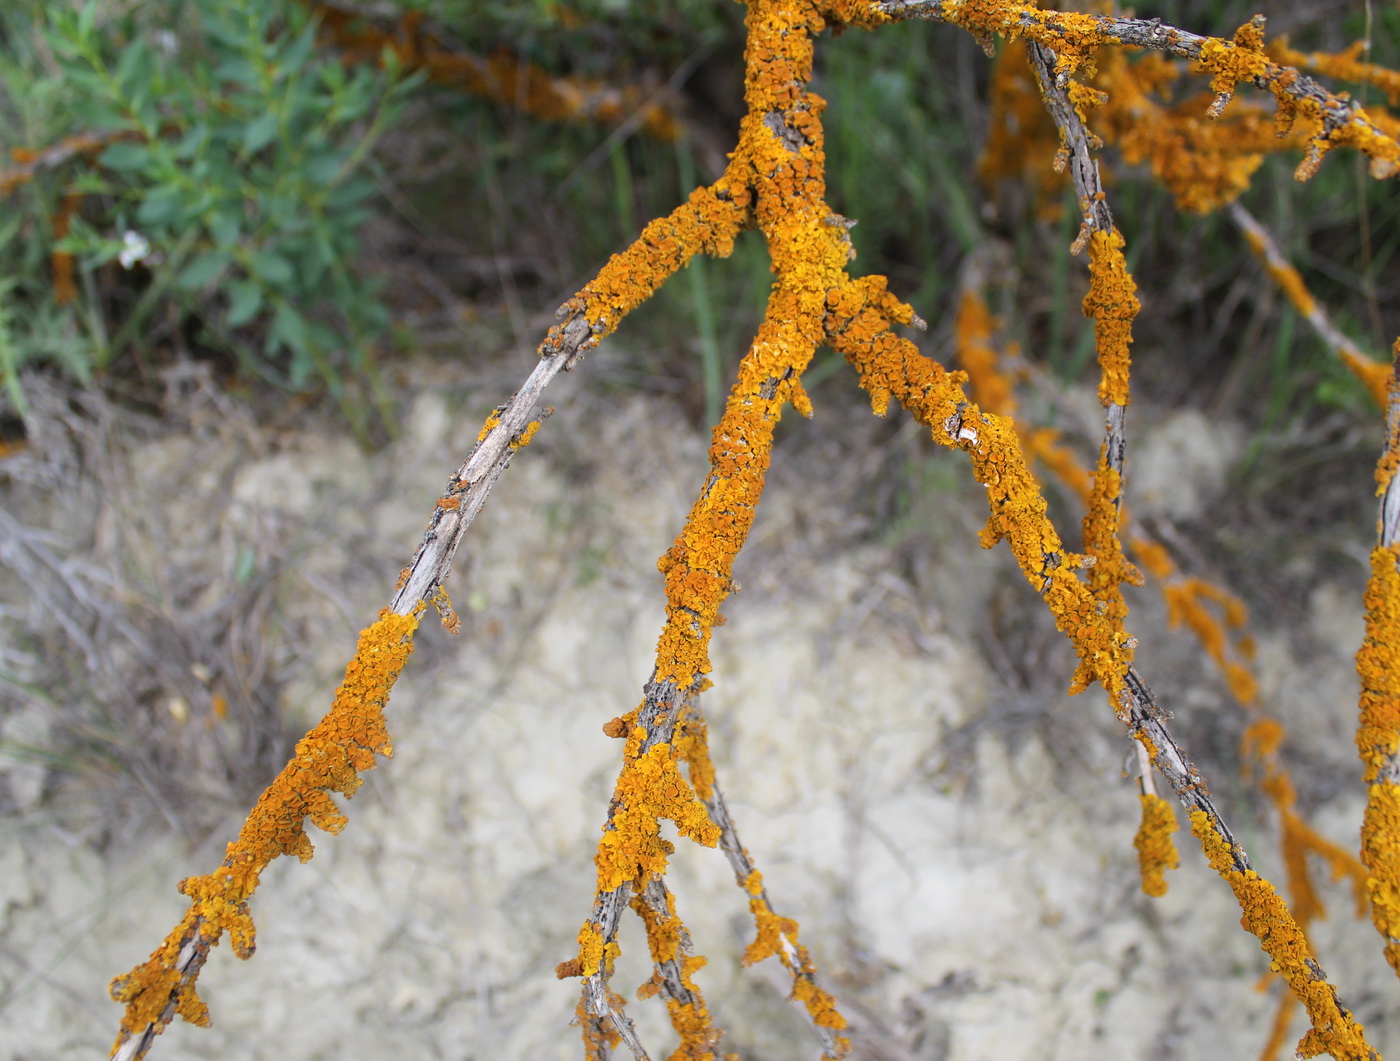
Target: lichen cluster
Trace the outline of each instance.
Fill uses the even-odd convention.
[[[359,13],[336,4],[307,1],[318,18],[322,36],[341,50],[347,61],[379,63],[391,54],[404,72],[423,71],[429,81],[493,101],[541,119],[616,126],[627,120],[638,123],[649,135],[672,141],[680,135],[680,125],[675,115],[665,106],[653,100],[642,85],[617,86],[595,79],[556,77],[503,49],[484,56],[452,48],[423,26],[423,11],[408,10],[392,25],[380,26]]]
[[[258,884],[261,872],[278,856],[293,855],[304,862],[312,858],[313,846],[306,832],[306,821],[334,834],[347,823],[331,794],[352,797],[361,785],[360,772],[373,768],[376,755],[393,755],[382,713],[393,685],[410,654],[418,615],[396,615],[384,610],[376,622],[364,630],[327,715],[299,741],[293,757],[259,799],[219,867],[211,873],[182,880],[178,889],[192,901],[188,913],[147,961],[112,982],[111,996],[126,1006],[114,1053],[130,1039],[167,1025],[176,1013],[193,1024],[208,1025],[208,1009],[196,991],[195,980],[209,950],[227,933],[236,956],[247,960],[254,951],[254,928],[248,902]]]
[[[1377,467],[1377,494],[1382,500],[1379,541],[1371,556],[1371,574],[1365,593],[1365,636],[1355,662],[1361,685],[1359,724],[1356,739],[1367,788],[1367,802],[1362,831],[1361,856],[1370,875],[1366,882],[1373,923],[1384,941],[1387,960],[1400,975],[1400,541],[1396,540],[1392,493],[1396,488],[1397,466],[1400,462],[1400,378],[1392,377],[1389,394],[1387,447]],[[1396,341],[1396,363],[1400,364],[1400,340]]]
[[[641,705],[603,727],[622,743],[621,764],[595,854],[596,892],[574,956],[558,964],[557,975],[583,979],[577,1014],[587,1056],[601,1059],[620,1043],[646,1057],[614,985],[620,919],[629,909],[645,927],[652,969],[637,995],[663,999],[679,1043],[671,1057],[698,1060],[720,1057],[723,1038],[695,978],[703,967],[665,879],[672,848],[660,824],[669,820],[683,839],[724,851],[755,923],[745,963],[779,958],[828,1058],[849,1054],[845,1019],[820,981],[795,921],[776,911],[720,795],[698,699],[710,683],[710,646],[763,490],[775,429],[786,405],[813,414],[800,380],[819,345],[833,347],[851,365],[877,416],[897,401],[943,445],[964,452],[989,504],[981,545],[1004,543],[1076,653],[1072,693],[1097,684],[1190,813],[1192,833],[1240,903],[1243,919],[1312,1021],[1299,1053],[1361,1059],[1376,1056],[1307,948],[1306,924],[1322,911],[1307,876],[1306,855],[1316,853],[1357,880],[1354,866],[1294,814],[1295,794],[1277,758],[1281,729],[1260,715],[1247,731],[1247,757],[1280,813],[1294,913],[1259,875],[1214,809],[1199,772],[1146,734],[1141,690],[1121,585],[1141,578],[1124,552],[1124,419],[1129,401],[1131,327],[1140,303],[1089,152],[1116,137],[1126,158],[1144,161],[1190,208],[1211,208],[1238,194],[1256,163],[1257,116],[1244,118],[1228,136],[1210,132],[1243,81],[1273,93],[1278,127],[1308,152],[1298,174],[1307,177],[1335,145],[1366,153],[1376,176],[1390,175],[1400,158],[1388,125],[1279,64],[1255,20],[1227,40],[1138,27],[1137,22],[998,0],[748,0],[744,117],[724,175],[651,224],[563,307],[539,354],[568,368],[697,254],[727,255],[741,230],[759,230],[775,274],[763,321],[745,355],[710,444],[705,481],[678,536],[657,564],[665,583],[666,617]],[[1059,124],[1053,166],[1074,169],[1091,279],[1082,309],[1094,324],[1106,435],[1091,473],[1053,431],[1016,424],[1013,385],[1001,372],[990,338],[994,324],[975,292],[964,293],[957,332],[963,371],[949,371],[896,329],[924,324],[880,276],[852,277],[849,223],[827,204],[821,98],[809,90],[815,38],[827,29],[874,28],[896,17],[930,17],[959,25],[989,46],[995,37],[1033,41],[1040,87]],[[208,1021],[193,984],[208,949],[227,931],[241,957],[252,953],[253,929],[247,902],[265,865],[280,854],[311,855],[305,820],[335,832],[345,820],[328,793],[352,794],[377,753],[390,752],[381,711],[409,651],[418,616],[430,601],[452,616],[441,587],[445,565],[409,616],[386,612],[365,631],[331,711],[262,798],[216,872],[181,883],[192,910],[150,960],[112,985],[127,1011],[118,1045],[156,1032],[175,1015]],[[1365,882],[1382,936],[1400,946],[1400,800],[1396,796],[1400,703],[1400,545],[1383,540],[1374,560],[1366,643],[1357,665],[1364,683],[1360,744],[1370,793]],[[1132,555],[1162,584],[1176,620],[1192,628],[1246,707],[1257,692],[1234,632],[1243,622],[1232,596],[1179,574],[1162,544],[1135,535]],[[1137,846],[1145,892],[1160,895],[1175,859],[1172,810],[1144,778]],[[1166,120],[1156,94],[1183,74],[1172,59],[1123,60],[1111,50],[1145,42],[1194,64],[1209,80],[1213,103],[1190,99]],[[1051,520],[1031,461],[1051,469],[1086,506],[1080,550],[1073,552]],[[1379,475],[1385,492],[1400,461],[1400,398],[1392,396],[1391,444]],[[413,24],[395,38],[406,59],[431,64],[427,39]],[[464,481],[454,476],[424,540],[463,506]],[[508,419],[505,406],[484,425],[478,446],[499,437]],[[537,420],[507,440],[502,460],[528,442]],[[1007,163],[1004,141],[988,177]]]

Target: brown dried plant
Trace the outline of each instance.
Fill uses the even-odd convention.
[[[1240,904],[1242,919],[1311,1020],[1298,1054],[1363,1060],[1378,1056],[1312,954],[1304,930],[1315,910],[1295,879],[1293,911],[1257,872],[1167,726],[1165,714],[1137,669],[1121,585],[1144,577],[1125,552],[1123,490],[1132,329],[1139,303],[1094,155],[1111,132],[1193,209],[1226,203],[1245,186],[1262,146],[1256,108],[1226,110],[1238,84],[1251,83],[1274,96],[1276,129],[1305,152],[1298,178],[1309,178],[1334,146],[1361,151],[1377,178],[1395,174],[1400,156],[1391,121],[1331,92],[1266,51],[1259,19],[1227,39],[1198,36],[1153,20],[1055,11],[1005,0],[748,0],[744,120],[724,175],[657,220],[560,309],[527,382],[484,424],[476,445],[436,503],[422,542],[377,621],[365,629],[330,713],[302,741],[213,872],[181,882],[191,910],[149,959],[112,985],[126,1008],[113,1056],[141,1058],[173,1015],[208,1022],[194,985],[210,949],[227,930],[239,956],[252,954],[253,928],[248,903],[264,867],[281,854],[312,855],[305,820],[335,832],[346,822],[328,793],[353,794],[361,773],[391,749],[381,713],[425,609],[435,605],[450,628],[456,622],[443,589],[455,550],[495,482],[540,424],[533,411],[552,377],[574,366],[695,254],[728,255],[741,231],[758,230],[767,244],[774,277],[767,308],[712,435],[709,472],[677,540],[662,558],[667,616],[641,705],[606,724],[605,732],[623,741],[622,763],[597,850],[595,902],[578,935],[578,952],[557,971],[583,980],[578,1015],[587,1056],[601,1059],[622,1042],[636,1059],[649,1057],[612,982],[620,922],[629,908],[643,920],[654,972],[640,994],[663,998],[680,1043],[672,1058],[719,1057],[722,1038],[693,975],[702,966],[665,878],[672,847],[659,823],[669,819],[684,839],[723,849],[753,913],[755,934],[744,960],[780,959],[829,1059],[849,1054],[846,1024],[791,921],[776,910],[726,808],[709,756],[700,696],[709,683],[709,642],[763,488],[775,428],[785,405],[812,414],[800,379],[819,345],[831,346],[853,367],[878,416],[897,400],[941,444],[965,453],[989,503],[982,547],[1003,541],[1078,656],[1071,691],[1100,685],[1146,761],[1139,849],[1147,891],[1161,892],[1174,821],[1149,780],[1154,768],[1188,813],[1191,831]],[[821,116],[826,102],[809,90],[815,41],[825,29],[874,29],[902,18],[957,24],[991,49],[995,37],[1024,40],[1031,77],[1056,129],[1057,153],[1043,164],[1070,175],[1083,221],[1072,252],[1087,251],[1091,280],[1082,308],[1095,329],[1104,435],[1092,474],[1072,466],[1051,435],[1024,432],[1009,416],[1010,402],[964,341],[964,372],[949,371],[896,330],[924,323],[878,276],[853,277],[849,222],[828,206]],[[1373,916],[1394,965],[1400,960],[1400,667],[1400,490],[1390,489],[1400,456],[1400,389],[1391,384],[1389,447],[1378,474],[1385,501],[1359,669],[1364,686],[1361,746],[1370,801],[1362,855]],[[1181,60],[1209,79],[1210,102],[1182,104],[1156,125],[1112,109],[1157,77],[1182,77]],[[1087,509],[1077,549],[1053,525],[1030,463],[1033,455],[1062,472]],[[1179,613],[1211,647],[1219,630],[1199,617],[1203,589],[1175,576],[1151,541],[1131,542],[1140,563],[1177,594]],[[1252,729],[1256,768],[1286,824],[1293,801],[1267,724]],[[1328,852],[1294,826],[1295,849]],[[1125,47],[1161,53],[1130,64],[1118,55]],[[1217,657],[1236,681],[1244,682],[1221,647]],[[1229,137],[1210,131],[1233,120]]]

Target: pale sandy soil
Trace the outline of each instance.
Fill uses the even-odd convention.
[[[855,1057],[926,1061],[1253,1058],[1266,1036],[1275,996],[1254,989],[1268,964],[1188,837],[1165,899],[1141,894],[1133,848],[1137,784],[1122,774],[1127,742],[1098,693],[1067,699],[1068,662],[1003,552],[976,549],[980,496],[956,458],[929,456],[909,425],[880,427],[858,408],[822,405],[815,421],[784,430],[769,491],[715,648],[715,690],[705,695],[721,785],[779,912],[794,917],[854,1027]],[[426,632],[390,703],[395,756],[370,774],[341,836],[317,835],[313,862],[275,864],[253,902],[259,948],[247,964],[220,947],[201,980],[214,1028],[171,1027],[152,1058],[425,1059],[577,1058],[576,982],[555,980],[593,895],[591,857],[619,754],[601,725],[636,704],[662,614],[654,559],[667,547],[703,475],[704,438],[666,397],[569,381],[551,398],[560,409],[512,469],[465,544],[450,588],[464,619],[462,635]],[[154,537],[147,563],[219,586],[248,562],[278,566],[261,607],[266,635],[301,639],[273,650],[282,705],[302,726],[323,711],[359,628],[373,617],[482,417],[524,373],[523,361],[476,373],[429,362],[410,368],[401,439],[368,456],[319,416],[270,426],[191,413],[180,427],[112,434],[103,488],[29,484],[13,469],[0,484],[0,501],[18,520],[54,531],[54,548],[100,558],[124,526]],[[200,798],[163,816],[134,803],[115,825],[81,800],[106,791],[102,777],[64,781],[34,757],[4,760],[5,836],[0,848],[0,1061],[104,1057],[118,1020],[105,983],[145,957],[182,912],[175,881],[215,865],[241,814],[192,843],[171,828]],[[1339,785],[1310,784],[1314,825],[1351,847],[1362,806],[1350,736],[1361,578],[1318,591],[1307,656],[1266,622],[1258,628],[1266,703],[1294,732],[1296,764]],[[738,960],[752,927],[722,856],[681,843],[675,862],[677,900],[709,965],[698,979],[742,1058],[815,1058],[819,1051],[774,962],[745,971]],[[1221,684],[1147,591],[1133,598],[1142,670],[1177,716],[1178,738],[1204,763],[1231,759],[1235,734]],[[1329,887],[1332,915],[1316,932],[1322,962],[1381,1049],[1400,1049],[1400,990],[1341,885]],[[1239,441],[1196,418],[1168,420],[1152,435],[1142,413],[1140,479],[1173,514],[1189,516],[1213,499]],[[1273,826],[1232,772],[1211,779],[1261,868],[1276,875]],[[649,975],[637,925],[625,925],[618,988],[630,992]],[[901,463],[917,494],[894,521],[878,482]],[[631,1006],[655,1057],[672,1049],[656,1002]],[[10,698],[5,737],[44,741],[44,721]],[[9,639],[26,610],[23,577],[1,581]],[[177,726],[221,726],[192,692]],[[612,355],[604,349],[583,370],[606,380]]]

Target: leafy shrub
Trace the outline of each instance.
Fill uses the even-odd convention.
[[[44,155],[19,154],[37,178],[25,186],[21,213],[0,230],[0,295],[13,307],[1,370],[13,396],[22,363],[58,360],[80,375],[113,367],[126,355],[143,365],[160,345],[197,342],[228,355],[240,370],[298,389],[320,382],[345,403],[348,375],[370,371],[373,345],[388,321],[373,284],[352,267],[357,231],[370,214],[372,147],[396,118],[413,79],[400,77],[393,63],[348,69],[315,47],[315,22],[306,7],[284,0],[160,0],[109,14],[93,0],[77,10],[25,0],[0,17],[7,48],[0,55],[1,101],[22,144],[46,149],[78,134],[88,139],[77,166],[49,166]],[[82,288],[66,297],[60,276],[66,254],[75,258]],[[54,284],[39,264],[54,255]]]

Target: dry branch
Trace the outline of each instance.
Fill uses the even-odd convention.
[[[1243,920],[1306,1008],[1312,1025],[1298,1051],[1359,1060],[1376,1056],[1308,949],[1303,929],[1268,882],[1259,877],[1210,798],[1206,784],[1167,730],[1164,714],[1135,667],[1119,585],[1136,574],[1121,552],[1123,419],[1128,399],[1128,345],[1138,300],[1098,180],[1083,112],[1098,100],[1070,77],[1107,43],[1152,47],[1196,61],[1212,78],[1219,113],[1237,83],[1250,81],[1273,92],[1285,124],[1299,117],[1317,122],[1300,176],[1308,176],[1329,147],[1342,143],[1367,153],[1378,177],[1395,172],[1400,148],[1358,109],[1266,57],[1255,22],[1228,41],[1187,34],[1153,21],[1060,13],[1009,2],[749,0],[744,121],[724,176],[657,221],[564,307],[540,349],[541,361],[519,393],[489,418],[473,451],[439,498],[422,541],[379,621],[366,630],[331,714],[298,747],[298,756],[259,803],[219,870],[183,883],[192,911],[148,962],[113,985],[128,1010],[115,1051],[139,1058],[174,1012],[197,1022],[207,1018],[193,985],[209,949],[227,929],[240,956],[251,954],[253,930],[247,904],[262,867],[282,853],[310,857],[305,818],[333,831],[344,822],[326,792],[351,793],[388,742],[380,713],[422,610],[434,603],[453,621],[443,590],[455,550],[493,485],[538,424],[531,419],[543,390],[697,253],[726,255],[739,231],[755,226],[765,238],[775,277],[764,318],[743,360],[709,451],[709,471],[682,530],[658,564],[666,580],[666,618],[641,706],[605,727],[626,744],[595,859],[597,886],[592,910],[579,932],[579,954],[558,972],[583,978],[578,1014],[587,1054],[601,1059],[621,1041],[638,1060],[649,1057],[612,985],[619,922],[629,905],[646,924],[654,974],[643,993],[664,994],[681,1057],[712,1057],[721,1037],[690,975],[701,965],[664,880],[671,845],[661,837],[660,820],[672,820],[683,837],[724,850],[755,916],[756,936],[746,958],[781,957],[831,1059],[848,1051],[841,1015],[816,978],[794,923],[774,913],[714,782],[696,697],[708,684],[709,642],[764,485],[774,430],[786,404],[811,415],[800,380],[818,345],[831,345],[855,368],[878,416],[896,399],[942,444],[965,451],[990,504],[982,546],[1006,540],[1016,562],[1076,651],[1072,692],[1097,683],[1190,814],[1192,831],[1242,907]],[[915,17],[953,22],[984,40],[995,34],[1026,36],[1082,202],[1092,278],[1084,312],[1095,320],[1107,433],[1088,501],[1083,553],[1070,553],[1050,519],[1013,423],[968,401],[963,381],[894,332],[895,325],[922,325],[915,312],[888,292],[885,277],[850,277],[848,223],[826,203],[822,99],[809,91],[814,40],[829,24],[875,25]],[[1368,782],[1387,819],[1372,831],[1377,859],[1396,858],[1400,739],[1391,687],[1400,640],[1400,505],[1389,488],[1400,457],[1400,397],[1392,397],[1391,446],[1382,465],[1383,515],[1370,647],[1378,653],[1361,671],[1380,713],[1369,729]],[[1382,935],[1400,944],[1400,929],[1387,919]]]
[[[1361,856],[1372,876],[1367,882],[1373,922],[1385,943],[1385,958],[1400,976],[1400,486],[1395,475],[1400,465],[1400,342],[1396,340],[1396,368],[1391,378],[1387,411],[1387,445],[1375,472],[1379,499],[1378,541],[1371,557],[1371,576],[1366,589],[1366,635],[1355,660],[1362,687],[1357,742],[1367,788],[1367,804],[1363,822]]]

